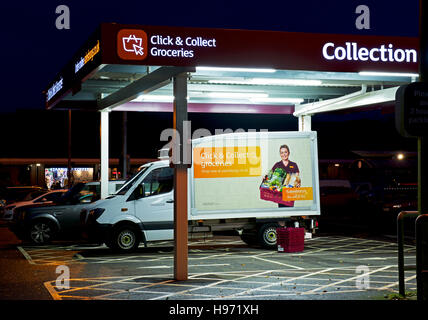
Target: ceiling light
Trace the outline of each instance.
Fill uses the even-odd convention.
[[[403,153],[399,153],[398,155],[397,153],[397,159],[399,160],[403,160],[404,158],[404,154]]]
[[[200,66],[202,67],[196,67],[196,72],[203,71],[210,71],[229,72],[243,72],[268,73],[273,73],[277,71],[275,69],[261,68],[234,68],[210,67],[206,67]]]
[[[415,73],[400,73],[382,72],[377,72],[365,71],[367,72],[362,71],[357,74],[364,76],[377,76],[396,77],[419,77],[419,74]]]
[[[251,78],[253,79],[231,80],[208,80],[208,83],[225,84],[231,84],[254,85],[263,85],[296,86],[318,86],[322,84],[322,81],[318,80],[296,79],[287,79],[265,78]]]
[[[251,98],[250,100],[255,103],[286,103],[299,104],[303,102],[305,100],[301,98],[292,98],[282,97],[280,98]]]
[[[137,99],[131,100],[134,102],[173,102],[174,100],[174,96],[166,95],[152,95],[148,94],[150,95],[141,95],[136,98]]]
[[[269,95],[265,93],[253,93],[249,92],[249,93],[229,92],[209,92],[205,94],[207,97],[216,98],[242,99],[263,98],[267,98]]]

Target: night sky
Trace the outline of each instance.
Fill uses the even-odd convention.
[[[2,71],[1,84],[0,117],[2,124],[0,129],[1,157],[38,156],[42,157],[67,156],[66,135],[67,118],[65,113],[60,111],[44,112],[44,99],[42,92],[59,71],[71,58],[74,53],[101,22],[113,22],[129,24],[177,26],[329,33],[399,36],[418,36],[419,0],[402,1],[374,0],[369,1],[333,0],[280,1],[266,0],[261,2],[237,1],[141,1],[125,0],[112,2],[96,0],[92,1],[50,1],[2,1],[0,5],[0,30],[2,43],[0,53]],[[282,116],[231,115],[233,116],[195,114],[190,117],[198,127],[213,128],[222,123],[221,128],[261,128],[268,125],[270,130],[297,130],[297,119],[286,119]],[[373,140],[373,132],[385,127],[389,131],[385,134],[389,141],[398,141],[398,148],[409,141],[401,139],[391,126],[394,118],[382,116],[377,112],[369,112],[347,118],[349,122],[366,121],[354,124],[362,129],[354,138],[356,144],[372,143],[383,134]],[[84,143],[72,151],[74,156],[91,157],[91,148],[84,148],[86,144],[94,146],[99,140],[99,115],[84,113],[80,116],[76,113],[72,123],[78,127],[73,130],[73,143]],[[136,150],[136,156],[151,156],[139,147],[150,139],[159,144],[159,126],[170,127],[172,114],[145,114],[134,116],[129,128],[133,126],[132,122],[149,123],[139,135],[143,139],[130,142],[129,150]],[[336,128],[331,127],[338,118],[332,114],[313,117],[313,129],[331,130],[332,134],[341,128],[340,118]],[[370,30],[359,30],[355,27],[356,7],[365,3],[370,9]],[[54,12],[58,5],[67,5],[70,10],[70,30],[58,30],[54,24],[58,15]],[[120,116],[112,116],[112,130],[120,130]],[[112,155],[119,152],[119,142],[113,140],[111,149]],[[319,140],[328,141],[324,144],[334,149],[327,136]],[[150,146],[150,151],[158,146]],[[32,150],[30,155],[26,150]]]
[[[405,36],[418,36],[419,0],[398,1],[378,0],[363,1],[359,0],[325,0],[287,1],[267,0],[260,2],[253,2],[241,0],[191,1],[150,1],[124,0],[111,2],[98,0],[80,1],[46,0],[42,1],[1,1],[0,8],[0,29],[2,43],[0,53],[2,72],[2,95],[0,110],[4,112],[22,108],[29,109],[44,109],[42,91],[101,22],[113,22],[129,24],[180,26],[287,31],[302,32]],[[362,3],[370,7],[370,30],[359,30],[355,27],[356,7]],[[54,24],[59,15],[54,12],[58,5],[67,5],[70,10],[70,30],[58,30]]]

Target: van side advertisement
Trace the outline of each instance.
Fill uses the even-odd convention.
[[[258,132],[256,133],[235,133],[197,139],[193,141],[192,196],[192,215],[205,215],[212,211],[234,212],[230,217],[238,217],[240,213],[257,212],[257,215],[264,212],[267,216],[282,215],[286,212],[304,214],[319,214],[318,163],[316,141],[316,132]]]

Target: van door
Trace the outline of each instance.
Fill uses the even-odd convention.
[[[154,169],[149,173],[135,190],[143,190],[144,196],[134,201],[136,215],[142,223],[146,238],[147,241],[165,240],[169,240],[173,239],[173,231],[174,227],[173,218],[173,196],[173,177],[174,169],[167,167]]]

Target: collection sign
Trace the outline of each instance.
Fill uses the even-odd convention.
[[[337,72],[375,71],[416,73],[418,68],[418,38],[388,36],[384,37],[353,35],[301,33],[291,32],[243,30],[196,28],[175,28],[170,27],[109,24],[103,24],[102,29],[104,50],[103,55],[103,63],[116,64],[130,64],[165,66],[206,66],[231,67],[272,68],[282,70],[307,70]]]
[[[47,107],[53,107],[66,92],[79,90],[81,82],[86,80],[100,65],[109,64],[191,67],[200,66],[257,68],[271,68],[281,70],[305,70],[312,71],[345,72],[373,71],[418,73],[419,38],[415,37],[372,36],[265,31],[151,26],[127,25],[108,23],[100,26],[77,52],[74,57],[49,85],[45,91]]]

